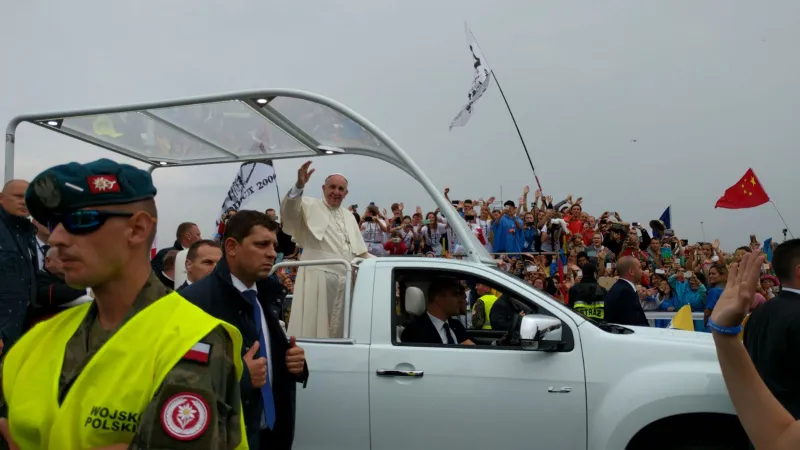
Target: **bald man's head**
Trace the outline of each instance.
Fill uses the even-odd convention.
[[[323,196],[328,205],[336,208],[341,207],[343,201],[348,193],[348,181],[342,174],[332,174],[325,179],[325,183],[323,187]]]
[[[25,194],[29,184],[26,180],[11,180],[6,182],[0,195],[0,204],[2,207],[8,214],[20,217],[28,217],[30,214],[25,205]]]
[[[635,284],[641,282],[642,274],[641,264],[638,259],[630,256],[626,256],[619,259],[617,263],[617,269],[618,275],[622,278],[632,282]]]

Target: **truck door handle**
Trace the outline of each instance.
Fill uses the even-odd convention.
[[[376,372],[378,376],[393,377],[408,377],[419,378],[423,377],[424,372],[414,370],[408,371],[389,369],[378,369]]]

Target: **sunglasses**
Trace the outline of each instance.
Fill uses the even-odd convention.
[[[93,233],[103,226],[109,218],[118,217],[123,217],[128,218],[133,216],[133,213],[127,212],[122,212],[98,210],[80,210],[58,215],[51,221],[46,224],[51,233],[60,223],[68,233],[76,235],[83,235]]]

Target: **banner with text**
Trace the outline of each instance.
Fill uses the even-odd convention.
[[[234,180],[222,205],[220,214],[216,222],[218,226],[228,212],[232,210],[238,211],[251,199],[257,194],[265,192],[273,192],[276,198],[278,198],[277,182],[275,170],[271,160],[243,163],[240,168]]]

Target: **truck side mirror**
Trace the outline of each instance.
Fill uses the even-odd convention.
[[[521,347],[526,350],[541,351],[549,352],[553,351],[557,351],[562,341],[562,323],[559,319],[546,315],[530,314],[522,317],[520,328],[520,333]]]

